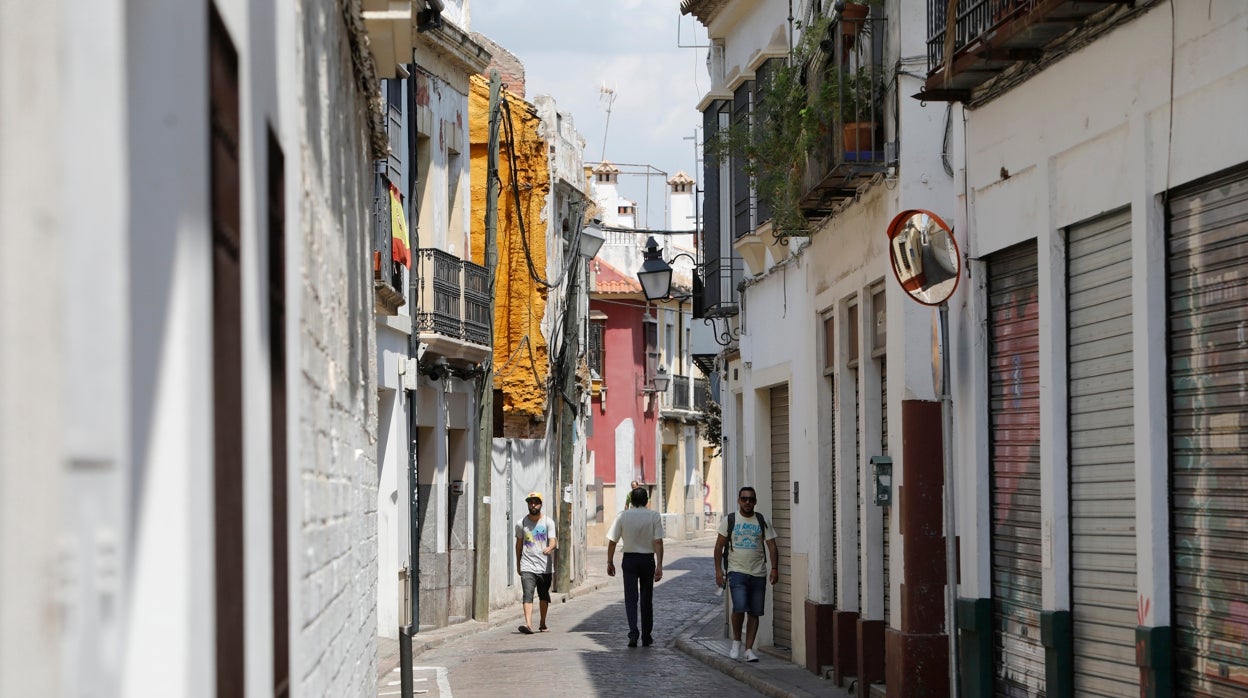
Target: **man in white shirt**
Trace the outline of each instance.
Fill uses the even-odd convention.
[[[653,585],[662,578],[663,545],[664,532],[661,515],[647,508],[648,492],[639,486],[630,493],[631,508],[621,511],[608,531],[608,576],[615,576],[614,554],[618,543],[623,549],[622,569],[624,578],[625,608],[629,626],[628,647],[636,647],[639,635],[645,647],[653,644]],[[638,607],[640,601],[641,617],[640,633],[638,626]]]

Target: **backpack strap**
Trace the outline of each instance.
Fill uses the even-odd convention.
[[[727,541],[725,547],[723,558],[723,562],[726,569],[728,553],[732,547],[732,535],[735,524],[735,512],[727,514]],[[765,563],[768,561],[766,542],[766,537],[767,523],[765,518],[761,513],[756,511],[754,515],[757,519],[760,525],[761,535],[762,551]]]

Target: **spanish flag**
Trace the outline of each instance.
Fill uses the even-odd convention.
[[[392,238],[392,260],[401,263],[410,268],[411,260],[408,232],[400,194],[396,187],[392,183],[388,183],[390,202]]]

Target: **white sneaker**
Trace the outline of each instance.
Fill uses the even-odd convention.
[[[747,662],[758,662],[759,658],[752,649],[746,649],[744,656],[744,660]]]
[[[733,641],[731,647],[729,654],[729,657],[734,660],[739,658],[740,652],[740,641]]]

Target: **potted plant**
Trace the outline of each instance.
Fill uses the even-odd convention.
[[[863,30],[871,6],[865,2],[850,2],[837,2],[836,7],[838,14],[840,30],[847,44],[852,44],[853,39]]]
[[[847,153],[857,153],[874,150],[872,138],[875,131],[878,108],[875,100],[881,91],[877,89],[878,81],[868,67],[864,67],[839,74],[834,94],[837,101],[837,112],[842,129],[843,151]]]

